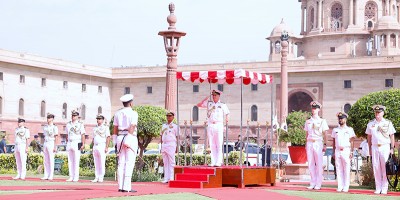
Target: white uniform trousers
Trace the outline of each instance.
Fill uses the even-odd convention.
[[[44,143],[43,147],[44,147],[43,151],[44,155],[44,177],[42,178],[49,179],[53,179],[54,173],[54,158],[55,154],[53,150],[54,150],[54,145],[55,147],[54,141],[48,141]]]
[[[335,158],[336,170],[338,186],[338,190],[341,191],[347,191],[349,190],[350,180],[350,164],[351,166],[350,159],[351,149],[349,148],[345,148],[341,151],[338,149],[335,150]]]
[[[79,141],[77,140],[73,141],[71,141],[67,143],[68,160],[69,176],[73,181],[78,181],[79,179],[79,169],[80,157],[81,153],[79,149],[78,150],[78,145]]]
[[[372,145],[372,160],[374,176],[375,179],[376,191],[380,191],[383,193],[387,193],[388,189],[388,183],[386,175],[386,169],[385,164],[389,157],[390,151],[390,145],[388,144],[384,144],[386,145],[382,145],[379,147],[376,145]]]
[[[214,124],[210,123],[208,124],[207,133],[210,147],[211,151],[211,165],[213,166],[218,165],[216,166],[221,166],[223,161],[222,147],[223,143],[223,123],[216,123]]]
[[[311,179],[310,183],[310,187],[315,187],[320,188],[322,184],[323,176],[323,163],[323,145],[321,141],[316,141],[314,142],[308,141],[306,145],[307,156],[308,166],[310,173]]]
[[[137,156],[138,142],[137,137],[130,134],[127,134],[123,142],[123,143],[128,145],[132,148],[125,148],[123,145],[120,149],[124,135],[119,135],[117,138],[117,148],[118,152],[120,150],[118,157],[118,186],[120,190],[131,191],[131,183],[132,175],[135,164],[136,156]]]
[[[105,152],[106,144],[104,143],[100,143],[98,144],[94,144],[93,149],[93,155],[95,167],[95,179],[100,180],[98,181],[103,181],[103,180],[105,173],[105,162],[106,156]]]
[[[26,175],[26,165],[27,157],[26,148],[26,144],[22,143],[20,144],[16,144],[15,147],[14,155],[16,160],[17,170],[17,174],[16,178],[18,178],[25,179]]]
[[[176,143],[174,142],[170,142],[168,143],[163,143],[161,152],[162,154],[164,166],[164,181],[174,180],[174,173],[175,161]]]

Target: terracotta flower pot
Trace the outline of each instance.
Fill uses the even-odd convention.
[[[305,164],[307,161],[307,155],[305,146],[289,146],[289,152],[291,160],[293,164]]]

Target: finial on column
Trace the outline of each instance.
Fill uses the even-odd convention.
[[[169,5],[169,8],[170,14],[167,18],[167,23],[168,21],[169,25],[168,29],[170,30],[174,30],[176,29],[175,24],[177,21],[177,19],[175,15],[174,14],[175,7],[174,3],[171,2]]]

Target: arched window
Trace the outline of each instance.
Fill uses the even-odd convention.
[[[391,34],[390,37],[390,46],[391,48],[395,48],[396,46],[396,35],[395,34]]]
[[[313,7],[310,7],[309,10],[310,10],[309,15],[309,24],[308,28],[309,26],[309,30],[310,32],[313,28],[314,30],[315,20],[314,22],[315,18],[315,13],[314,13],[315,11]]]
[[[350,111],[351,107],[352,106],[348,103],[347,102],[344,106],[344,109],[343,109],[345,113],[348,113]]]
[[[336,31],[337,30],[341,29],[342,25],[343,9],[341,4],[339,3],[335,3],[332,5],[331,12],[331,19],[332,17],[331,26],[332,30]]]
[[[67,104],[65,103],[63,103],[62,114],[62,118],[65,119],[67,118]]]
[[[367,2],[365,7],[364,16],[365,20],[368,20],[369,19],[375,22],[376,22],[377,10],[377,6],[375,2],[371,1],[370,1],[368,2]]]
[[[275,44],[275,54],[280,54],[281,50],[281,45],[280,41],[276,41]]]
[[[98,114],[102,114],[102,107],[100,105],[98,108]]]
[[[2,97],[0,97],[0,115],[2,115],[3,101]]]
[[[251,121],[257,121],[258,119],[258,113],[257,106],[256,105],[252,105],[251,108]]]
[[[199,110],[197,106],[195,106],[193,107],[192,116],[192,120],[194,121],[198,121],[199,119]]]
[[[22,116],[24,115],[24,100],[21,98],[19,101],[19,115]]]
[[[40,115],[41,117],[45,117],[46,109],[46,103],[47,102],[43,101],[41,103]]]
[[[82,120],[85,120],[86,114],[86,107],[83,103],[81,106],[81,114],[80,115]]]

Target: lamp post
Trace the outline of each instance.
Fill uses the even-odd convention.
[[[284,30],[281,35],[281,48],[282,46],[281,53],[281,92],[280,113],[280,123],[284,122],[285,119],[288,114],[288,77],[287,66],[288,46],[288,42],[289,36],[288,32]]]
[[[164,41],[164,45],[167,56],[167,65],[166,82],[165,105],[165,109],[176,112],[177,110],[176,105],[177,107],[177,81],[176,77],[177,63],[177,56],[179,48],[179,42],[181,37],[186,35],[186,32],[177,31],[175,26],[177,19],[174,14],[175,6],[173,3],[170,3],[169,6],[170,15],[167,17],[167,21],[169,24],[168,30],[159,32],[158,35],[163,36]]]

